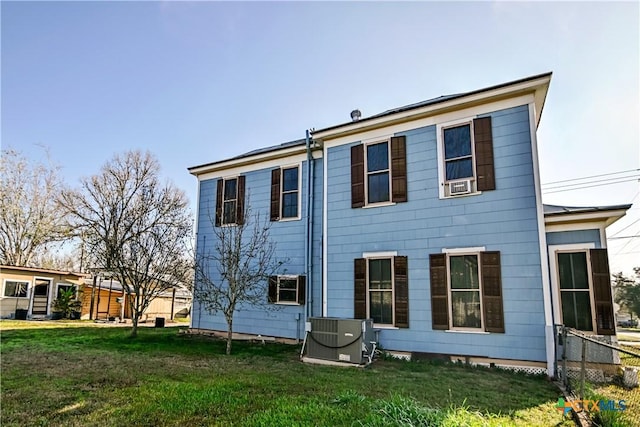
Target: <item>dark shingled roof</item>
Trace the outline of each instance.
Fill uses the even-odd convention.
[[[280,144],[267,147],[260,148],[229,158],[224,159],[219,161],[213,162],[191,167],[188,168],[189,171],[202,167],[211,166],[229,161],[237,160],[271,152],[293,147],[300,146],[304,146],[306,143],[306,139],[296,140],[287,142]]]
[[[402,112],[444,102],[454,99],[488,91],[548,76],[553,74],[549,72],[485,88],[468,92],[440,96],[423,101],[387,110],[381,113],[359,119],[357,122],[361,122]],[[229,161],[237,160],[292,147],[305,145],[306,141],[305,139],[298,140],[287,142],[281,144],[258,149],[233,157],[188,168],[189,171],[203,167],[212,166]],[[316,133],[338,128],[355,123],[351,121],[318,130],[315,130],[311,133]]]
[[[601,212],[619,210],[625,210],[629,209],[632,205],[631,204],[621,205],[602,206],[582,207],[563,206],[557,205],[553,205],[543,204],[544,216],[560,215],[582,213]]]

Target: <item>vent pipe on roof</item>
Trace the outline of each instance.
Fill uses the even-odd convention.
[[[361,116],[361,111],[357,109],[355,110],[353,110],[350,114],[352,121],[355,122],[359,120]]]

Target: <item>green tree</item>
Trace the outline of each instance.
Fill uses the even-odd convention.
[[[624,276],[621,272],[613,275],[615,294],[615,301],[630,314],[632,319],[634,314],[638,317],[640,317],[640,267],[634,267],[634,273],[635,277],[630,277]]]

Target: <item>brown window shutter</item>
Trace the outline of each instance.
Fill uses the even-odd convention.
[[[448,306],[447,272],[446,265],[446,254],[430,254],[430,274],[431,296],[432,318],[432,329],[437,330],[445,330],[449,329]]]
[[[277,276],[269,276],[268,283],[268,302],[271,303],[275,303],[277,300]]]
[[[491,117],[475,118],[473,123],[475,147],[477,182],[477,191],[495,190],[496,186],[495,182],[494,161],[492,134],[492,126]]]
[[[223,179],[218,179],[217,182],[216,196],[215,215],[215,227],[221,227],[222,216],[223,194]]]
[[[277,168],[272,170],[271,177],[271,193],[270,216],[270,221],[278,221],[280,217],[280,187],[281,169]]]
[[[239,176],[237,182],[237,197],[236,220],[236,224],[240,225],[244,224],[245,217],[244,213],[245,193],[245,176]]]
[[[609,267],[607,249],[590,249],[589,253],[591,261],[591,267],[592,279],[596,312],[596,332],[600,335],[615,335],[615,327]]]
[[[489,251],[480,253],[481,260],[482,288],[482,295],[484,322],[486,332],[505,333],[502,296],[501,273],[500,251]]]
[[[395,326],[401,328],[408,328],[409,326],[408,282],[408,260],[406,256],[396,256],[394,259],[394,274],[395,308]]]
[[[303,305],[305,304],[306,292],[306,278],[304,275],[300,275],[299,277],[298,275],[298,291],[297,293],[298,297],[298,301],[297,299],[298,304]]]
[[[406,156],[406,136],[391,137],[391,165],[392,187],[392,202],[407,202],[407,179]]]
[[[351,186],[352,208],[356,208],[363,207],[365,203],[364,178],[364,148],[362,144],[351,147]]]
[[[366,259],[362,258],[354,259],[354,319],[367,319],[366,300],[366,294],[367,290],[366,279]]]

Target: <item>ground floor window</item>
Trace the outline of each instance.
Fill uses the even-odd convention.
[[[306,283],[305,276],[285,275],[281,275],[279,276],[272,276],[269,278],[268,301],[275,304],[304,304],[305,300],[305,289]]]
[[[26,298],[28,295],[28,290],[29,282],[25,281],[13,280],[6,280],[4,284],[4,288],[3,297],[9,297]]]
[[[478,254],[449,256],[450,286],[451,300],[452,326],[455,328],[482,328],[482,316],[480,292],[480,281],[478,271]]]
[[[502,283],[500,255],[500,251],[485,251],[483,247],[471,248],[447,249],[444,253],[430,254],[430,275],[432,318],[432,329],[437,330],[466,330],[505,333],[502,294]]]
[[[409,315],[408,298],[408,269],[407,256],[397,256],[393,253],[366,253],[367,257],[355,259],[354,266],[354,317],[358,319],[373,319],[374,324],[407,328]]]
[[[592,308],[587,259],[587,252],[572,252],[570,253],[558,253],[557,256],[561,305],[563,324],[569,327],[585,331],[593,331]]]

